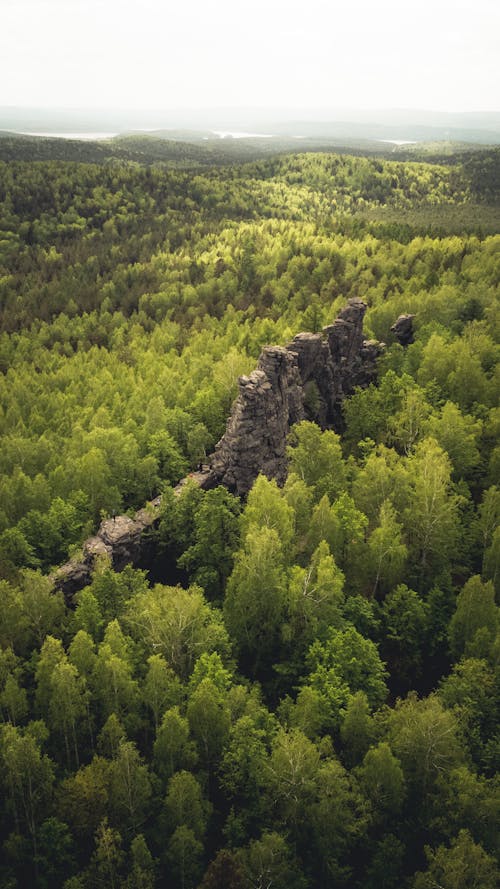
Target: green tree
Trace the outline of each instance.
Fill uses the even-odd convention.
[[[385,500],[380,507],[379,524],[372,532],[368,540],[368,545],[370,568],[370,580],[373,580],[372,595],[388,592],[402,577],[408,553],[407,547],[402,538],[402,526],[397,520],[395,510],[390,501]]]
[[[129,604],[127,612],[127,621],[135,638],[144,645],[148,654],[162,654],[168,665],[182,677],[186,677],[191,671],[196,658],[204,651],[210,652],[216,650],[223,655],[227,653],[229,648],[228,636],[219,613],[208,604],[201,590],[197,587],[191,587],[186,590],[176,587],[163,586],[159,584],[146,592],[138,594]]]
[[[494,859],[485,852],[481,845],[474,843],[468,831],[462,829],[449,847],[440,846],[434,851],[427,846],[425,851],[428,859],[428,866],[426,871],[415,875],[412,885],[413,889],[433,889],[437,885],[446,889],[497,889],[499,881],[500,874]]]
[[[201,786],[193,774],[186,771],[178,771],[170,778],[164,803],[164,816],[168,832],[172,833],[181,825],[187,826],[198,840],[202,840],[206,832],[210,806],[203,798]]]
[[[237,552],[233,571],[228,582],[224,607],[224,618],[230,634],[238,646],[242,662],[253,675],[260,675],[269,668],[270,661],[276,659],[282,624],[284,620],[286,604],[286,589],[282,545],[274,528],[258,528],[252,527],[246,535],[243,549]]]
[[[142,689],[141,696],[143,702],[153,714],[155,732],[157,732],[160,720],[164,713],[171,707],[181,703],[184,694],[182,685],[179,679],[161,655],[153,654],[148,659],[148,668]]]
[[[294,427],[290,438],[291,444],[287,451],[290,462],[290,471],[294,473],[315,491],[316,502],[326,493],[332,501],[344,491],[346,486],[344,466],[339,436],[332,431],[322,432],[316,424],[308,421],[303,421]]]
[[[401,765],[386,742],[382,742],[368,750],[361,765],[357,769],[356,774],[363,792],[372,804],[375,820],[385,820],[389,817],[397,815],[401,810],[405,795],[405,782]]]
[[[238,519],[240,508],[239,500],[219,485],[216,489],[207,492],[194,516],[193,543],[178,559],[179,567],[187,569],[193,582],[201,586],[209,598],[221,598],[224,586],[233,566],[233,553],[236,549],[239,540]]]
[[[152,791],[148,768],[144,763],[135,745],[131,742],[123,741],[119,746],[117,754],[111,765],[110,774],[110,807],[118,823],[135,832],[142,824],[146,818]]]
[[[164,779],[169,779],[177,770],[192,768],[197,762],[197,755],[194,742],[190,738],[189,724],[186,718],[181,715],[179,709],[176,705],[165,712],[157,732],[153,748],[153,758],[155,770]]]
[[[388,718],[388,738],[391,748],[401,764],[409,790],[419,798],[427,796],[438,778],[463,762],[464,756],[459,737],[459,728],[456,720],[451,712],[443,707],[437,695],[433,694],[419,700],[415,693],[410,693],[404,701],[398,701]]]
[[[450,647],[453,655],[456,660],[463,654],[477,655],[488,654],[494,639],[499,619],[499,609],[495,602],[495,592],[491,581],[483,583],[478,575],[469,579],[457,597],[456,608],[449,625],[449,635]],[[477,651],[477,645],[481,650]]]
[[[181,825],[175,831],[168,842],[166,857],[171,874],[180,889],[193,889],[197,884],[202,872],[201,862],[203,853],[203,845],[195,836],[192,830],[185,825]]]

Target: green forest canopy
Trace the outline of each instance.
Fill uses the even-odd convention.
[[[0,560],[1,854],[0,886],[6,887],[249,887],[271,881],[275,887],[461,887],[498,885],[498,599],[500,579],[498,228],[498,151],[437,164],[316,153],[181,170],[115,160],[92,164],[57,161],[0,163]],[[353,295],[366,300],[366,333],[388,343],[376,386],[356,393],[345,403],[342,435],[303,423],[290,441],[290,473],[283,490],[260,476],[244,504],[221,488],[205,493],[190,485],[176,498],[171,487],[212,450],[224,429],[239,375],[253,369],[263,344],[288,342],[300,330],[319,331]],[[105,562],[70,606],[52,588],[49,572],[73,554],[106,514],[135,509],[164,489],[164,509],[155,545],[166,571],[154,581],[131,567],[116,575]],[[415,313],[416,341],[404,351],[389,332],[401,312]]]

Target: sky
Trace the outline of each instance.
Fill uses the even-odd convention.
[[[99,108],[210,108],[214,107],[301,108],[424,109],[446,111],[500,111],[500,85],[498,39],[500,32],[500,2],[494,0],[262,0],[23,0],[0,0],[0,106]]]

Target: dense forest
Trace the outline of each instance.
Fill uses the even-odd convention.
[[[178,145],[175,158],[107,156],[87,162],[53,159],[0,161],[0,889],[162,889],[331,889],[497,889],[499,883],[500,761],[500,480],[499,151],[494,149],[420,160],[313,152],[208,163],[206,153]],[[286,484],[259,476],[245,501],[221,487],[203,492],[193,481],[174,494],[175,485],[210,454],[223,433],[240,376],[254,368],[263,345],[288,343],[299,331],[319,332],[354,295],[366,302],[365,335],[387,343],[374,384],[344,401],[342,427],[334,431],[303,421],[291,431]],[[150,536],[156,564],[115,572],[105,559],[99,560],[91,583],[68,601],[54,587],[52,572],[79,549],[103,518],[135,510],[162,492],[161,520]],[[415,342],[403,349],[389,329],[400,313],[414,313]]]

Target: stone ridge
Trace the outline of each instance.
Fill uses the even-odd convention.
[[[325,327],[321,334],[300,333],[286,347],[268,346],[262,351],[256,371],[239,378],[239,393],[233,405],[224,435],[217,445],[208,466],[182,480],[174,490],[178,494],[189,478],[206,490],[221,484],[241,496],[246,495],[260,472],[284,484],[287,472],[286,444],[291,425],[303,419],[315,421],[323,428],[342,429],[341,402],[358,386],[365,387],[376,379],[376,361],[384,347],[381,343],[363,340],[363,322],[366,306],[360,299],[352,298],[333,324]],[[102,521],[97,534],[83,543],[83,557],[68,562],[53,574],[54,585],[70,598],[91,581],[96,562],[102,556],[109,558],[115,570],[121,570],[128,564],[144,563],[144,551],[148,544],[144,532],[156,525],[161,513],[161,498],[158,497],[133,517],[119,516]]]
[[[206,488],[221,484],[242,497],[248,492],[259,472],[284,484],[287,472],[286,445],[288,434],[293,424],[305,418],[315,421],[323,428],[342,428],[341,403],[358,386],[366,386],[376,378],[376,361],[384,345],[363,339],[363,322],[366,306],[360,299],[352,298],[334,323],[324,328],[322,334],[300,333],[285,347],[266,347],[261,354],[257,369],[239,380],[239,393],[228,420],[225,434],[216,446],[208,475],[202,484]]]

